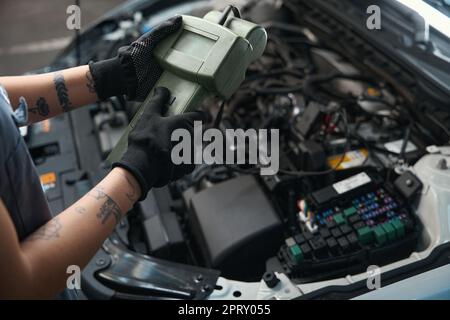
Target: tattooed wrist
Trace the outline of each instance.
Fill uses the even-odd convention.
[[[86,85],[90,93],[96,93],[95,84],[91,73],[89,69],[86,73],[87,84]]]
[[[90,192],[89,195],[97,200],[104,200],[97,214],[97,218],[104,224],[108,221],[110,217],[114,217],[117,223],[119,223],[122,217],[122,211],[118,205],[108,194],[104,192],[102,187],[97,187]]]

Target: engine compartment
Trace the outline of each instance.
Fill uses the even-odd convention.
[[[263,281],[268,288],[276,287],[283,273],[293,285],[331,281],[365,272],[369,265],[401,267],[415,253],[428,251],[447,240],[448,228],[441,233],[445,235],[438,240],[431,236],[442,222],[442,209],[431,210],[428,179],[421,164],[433,153],[441,159],[442,174],[447,175],[445,151],[435,151],[450,141],[450,111],[413,86],[414,79],[407,71],[397,68],[397,78],[386,77],[360,62],[376,54],[370,46],[358,46],[356,38],[346,44],[354,51],[359,49],[360,61],[341,51],[320,32],[324,25],[333,25],[338,33],[346,29],[338,21],[322,16],[304,1],[285,1],[281,7],[270,1],[248,1],[242,8],[243,17],[263,25],[268,30],[269,42],[263,57],[251,66],[244,84],[229,101],[209,100],[201,108],[211,116],[207,127],[212,127],[223,102],[224,108],[220,129],[278,129],[280,133],[280,170],[276,176],[260,176],[258,166],[244,165],[199,165],[192,174],[161,189],[154,189],[145,201],[139,204],[119,228],[113,239],[132,252],[179,264],[221,271],[221,277],[235,281],[256,282]],[[61,200],[50,187],[47,196],[54,199],[53,211],[65,206],[88,189],[102,174],[90,174],[99,169],[131,117],[125,106],[138,108],[136,104],[118,98],[91,107],[83,117],[91,126],[76,130],[96,137],[96,146],[90,146],[92,153],[81,148],[82,143],[75,137],[74,152],[66,152],[38,136],[46,129],[44,123],[32,128],[29,143],[32,155],[41,173],[45,173],[56,162],[51,157],[64,156],[71,159],[78,153],[79,170],[73,172],[61,167],[62,194],[75,185],[75,190]],[[136,36],[129,28],[118,36],[118,31],[113,29],[92,50],[92,58],[106,58],[119,47]],[[95,279],[104,285],[117,289],[123,288],[100,273]],[[199,3],[193,13],[200,16],[211,9],[210,3]],[[379,67],[391,72],[393,67],[380,61]],[[429,210],[434,212],[434,219],[423,213]],[[92,157],[83,163],[82,157]],[[312,18],[317,25],[310,24]]]
[[[250,178],[256,171],[250,166],[199,166],[192,175],[169,186],[170,197],[181,204],[174,209],[193,256],[178,261],[199,261],[200,265],[221,270],[223,277],[245,281],[259,281],[265,272],[283,272],[298,282],[324,280],[364,271],[371,264],[383,265],[409,256],[416,247],[421,225],[415,221],[412,204],[421,190],[421,182],[415,177],[399,178],[407,173],[407,168],[425,155],[427,145],[433,144],[409,110],[409,102],[384,80],[365,71],[361,71],[346,59],[313,37],[304,28],[282,21],[267,21],[269,44],[264,56],[250,68],[245,83],[226,105],[221,126],[222,130],[239,128],[280,129],[281,168],[278,176]],[[307,220],[301,210],[303,198],[311,198],[317,191],[357,174],[372,172],[374,186],[364,191],[346,192],[315,206],[337,210],[327,220],[334,218],[353,201],[372,195],[366,191],[385,192],[397,199],[391,204],[362,204],[367,207],[362,223],[359,214],[354,219],[327,227],[322,219],[320,232],[315,223]],[[368,224],[369,229],[376,229],[377,243],[365,250],[357,232]],[[406,228],[411,234],[403,240],[404,230],[397,240],[388,221],[400,222],[400,230]],[[221,102],[213,101],[204,106],[214,120]],[[410,193],[403,191],[406,181],[417,183]],[[170,255],[160,254],[156,250],[150,253],[164,259],[174,259]],[[276,220],[268,218],[266,212],[276,211]],[[400,212],[391,211],[392,206],[401,206]],[[243,13],[252,18],[252,10]],[[377,214],[373,220],[367,216]],[[389,233],[390,241],[384,240]],[[373,212],[374,205],[379,212]],[[317,217],[320,213],[311,211]]]

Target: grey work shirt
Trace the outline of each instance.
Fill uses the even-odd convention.
[[[15,227],[19,240],[22,240],[50,220],[52,216],[35,167],[26,145],[16,124],[16,117],[13,111],[5,90],[0,85],[0,197],[8,210]],[[73,290],[66,289],[55,298],[58,299],[77,299],[77,293]],[[7,261],[2,261],[2,263],[7,263]]]
[[[24,140],[23,139],[16,124],[14,114],[5,90],[0,85],[0,197],[8,210],[15,227],[20,240],[24,239],[52,218],[52,216],[35,167]]]

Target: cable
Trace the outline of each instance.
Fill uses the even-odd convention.
[[[213,128],[218,129],[219,129],[220,124],[222,120],[225,107],[227,101],[223,100],[220,105],[219,110],[213,125]]]
[[[374,85],[374,79],[365,76],[359,75],[348,75],[336,72],[332,72],[328,74],[318,74],[309,76],[305,78],[304,84],[304,88],[303,92],[305,96],[319,102],[323,104],[328,104],[328,99],[318,95],[317,92],[318,91],[316,87],[322,84],[341,79],[344,80],[349,80],[367,83]]]
[[[303,78],[304,76],[305,75],[297,71],[289,69],[280,69],[278,70],[272,70],[268,72],[264,73],[256,74],[246,77],[244,81],[244,83],[253,81],[266,78],[273,77],[277,77],[281,75],[287,75],[299,78]]]
[[[401,148],[399,159],[405,160],[405,155],[408,143],[410,138],[411,130],[411,126],[408,126],[405,131],[404,137],[403,138],[403,142]]]
[[[218,24],[223,26],[231,13],[232,11],[236,18],[241,18],[241,16],[240,12],[238,8],[232,5],[229,5],[223,12]]]
[[[237,18],[241,18],[241,14],[239,10],[236,6],[232,6],[232,10],[235,17]]]
[[[299,27],[296,25],[285,23],[277,21],[272,21],[274,22],[269,22],[261,24],[265,29],[277,29],[288,32],[300,34],[304,36],[307,40],[306,34],[305,36],[305,31],[303,28]]]
[[[298,86],[283,88],[264,88],[256,89],[255,92],[258,96],[272,95],[286,94],[298,92],[303,90],[303,85],[298,85]]]

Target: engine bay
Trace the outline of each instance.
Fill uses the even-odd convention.
[[[419,168],[428,157],[440,158],[434,166],[444,175],[449,175],[445,147],[450,140],[450,111],[414,86],[414,79],[407,71],[381,60],[373,70],[364,63],[369,57],[380,59],[380,52],[359,40],[335,20],[312,8],[304,1],[285,1],[281,7],[270,1],[248,1],[241,9],[243,17],[265,26],[269,37],[267,49],[262,58],[251,65],[244,83],[231,100],[210,99],[200,108],[209,114],[210,121],[204,127],[213,127],[222,106],[223,114],[219,129],[278,129],[280,134],[280,169],[277,175],[260,176],[258,165],[199,165],[192,174],[161,189],[155,189],[135,208],[110,241],[138,254],[183,265],[219,271],[222,278],[245,282],[263,282],[269,288],[275,288],[283,273],[293,285],[327,281],[364,273],[370,265],[385,266],[410,258],[415,252],[430,250],[444,241],[448,228],[437,241],[432,235],[441,222],[428,222],[440,216],[439,210],[421,208],[431,183]],[[79,113],[75,121],[65,116],[30,128],[27,138],[31,153],[41,175],[47,178],[43,184],[54,212],[67,206],[75,198],[84,194],[107,170],[102,164],[132,117],[125,111],[139,105],[120,98],[91,106],[86,113]],[[108,58],[116,49],[136,36],[128,26],[122,34],[107,24],[102,29],[112,29],[90,49],[89,59]],[[137,293],[101,274],[91,280],[121,291]],[[349,38],[345,53],[338,49],[340,44],[331,41],[334,33]],[[201,15],[210,9],[210,4],[199,3],[191,14]],[[48,176],[49,168],[60,167],[54,180]],[[67,122],[76,133],[72,136],[63,130]],[[333,28],[333,34],[324,37],[323,30]]]

